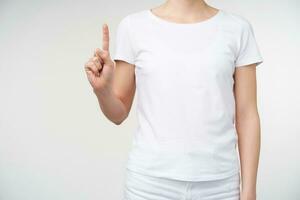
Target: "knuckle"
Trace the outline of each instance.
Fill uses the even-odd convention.
[[[85,66],[85,68],[91,67],[90,66],[90,62],[86,62],[84,66]]]
[[[91,67],[95,66],[94,65],[94,63],[93,62],[89,62],[88,66]]]

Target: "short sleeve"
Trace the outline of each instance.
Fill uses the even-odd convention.
[[[128,16],[124,18],[123,18],[119,24],[117,28],[115,48],[115,52],[113,58],[115,60],[122,60],[127,62],[131,64],[134,64],[134,60],[135,60],[133,48],[131,39],[129,23],[129,19]]]
[[[262,63],[263,61],[255,36],[252,25],[247,21],[245,19],[244,21],[241,33],[239,42],[239,46],[236,59],[235,62],[235,66],[238,67],[256,63],[258,65]]]

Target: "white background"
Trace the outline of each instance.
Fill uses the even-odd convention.
[[[68,0],[54,1],[6,1],[0,0],[0,200],[94,200],[98,199],[121,200],[122,194],[126,160],[130,148],[133,131],[136,125],[135,104],[127,120],[119,126],[113,124],[102,113],[84,72],[84,64],[91,55],[96,47],[101,47],[101,26],[105,21],[109,24],[111,35],[111,53],[114,53],[114,40],[117,26],[122,17],[133,12],[154,7],[163,2],[150,0],[110,1],[97,0],[73,1]],[[300,149],[299,141],[300,137],[300,74],[299,57],[300,47],[299,14],[300,4],[297,0],[242,0],[216,0],[207,2],[216,7],[242,15],[252,23],[264,61],[257,69],[258,93],[258,103],[261,121],[262,135],[261,155],[257,186],[258,200],[300,200],[300,158],[298,153]]]

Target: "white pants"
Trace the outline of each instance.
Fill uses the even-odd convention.
[[[127,169],[127,171],[123,196],[123,200],[240,200],[240,177],[239,173],[232,176],[224,179],[205,181],[186,181],[156,177],[146,175],[135,172]]]

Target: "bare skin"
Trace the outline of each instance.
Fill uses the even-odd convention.
[[[242,186],[241,200],[256,200],[256,188],[258,165],[259,163],[260,145],[261,138],[260,133],[260,120],[257,105],[256,70],[256,64],[252,64],[247,66],[236,68],[234,76],[235,82],[234,87],[234,91],[236,103],[236,125],[238,136],[238,147],[239,151],[241,168]]]
[[[98,48],[95,51],[93,55],[85,65],[85,70],[89,81],[92,87],[94,92],[98,99],[99,105],[102,111],[107,118],[117,125],[121,124],[127,117],[130,111],[132,104],[135,91],[135,82],[134,65],[128,63],[123,61],[112,61],[109,51],[109,30],[107,24],[104,24],[102,28],[103,32],[102,49]]]
[[[97,48],[91,58],[85,65],[85,70],[89,81],[98,100],[100,108],[106,117],[114,123],[118,125],[122,123],[128,116],[131,109],[136,88],[135,81],[135,66],[124,61],[119,60],[113,61],[110,56],[109,49],[109,33],[108,26],[104,23],[103,32],[102,49]],[[236,124],[238,136],[238,143],[241,165],[241,173],[242,187],[240,200],[256,200],[256,182],[260,149],[260,121],[257,107],[256,84],[256,63],[243,67],[236,68],[234,75],[234,92],[236,104]],[[166,20],[179,23],[192,23],[201,21],[209,18],[216,14],[218,10],[208,5],[202,0],[167,0],[165,3],[151,10],[154,14]]]

